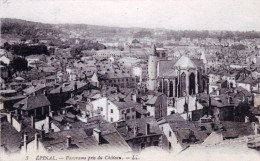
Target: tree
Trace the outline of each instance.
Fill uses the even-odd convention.
[[[235,106],[234,115],[234,121],[240,122],[244,122],[245,121],[245,117],[247,116],[249,117],[249,121],[252,122],[258,122],[258,120],[250,110],[250,105],[247,103],[241,102],[236,108]]]
[[[10,66],[13,70],[14,72],[19,71],[23,71],[28,69],[28,63],[26,59],[19,57],[14,58],[10,63]]]

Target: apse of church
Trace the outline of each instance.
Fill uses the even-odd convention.
[[[199,59],[193,60],[186,56],[181,56],[177,61],[172,60],[168,60],[163,56],[167,56],[164,50],[162,51],[158,51],[154,44],[153,49],[153,54],[149,56],[148,67],[148,78],[149,76],[148,85],[148,90],[157,90],[163,93],[168,97],[183,97],[186,95],[194,95],[205,91],[206,80],[202,72],[204,70],[204,66],[203,61]]]

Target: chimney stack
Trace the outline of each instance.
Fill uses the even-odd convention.
[[[77,89],[77,82],[75,82],[74,87],[74,91],[78,90]]]
[[[101,142],[101,131],[99,129],[95,128],[94,130],[93,128],[93,134],[99,145]]]
[[[35,121],[33,116],[31,116],[31,126],[34,130],[35,126]]]
[[[132,101],[137,102],[137,100],[136,96],[137,98],[136,94],[131,94],[131,100],[134,100]]]
[[[50,127],[51,129],[50,125],[51,127],[50,123],[51,125],[50,121],[50,118],[47,114],[46,117],[45,123],[47,126],[48,131],[50,131]]]
[[[146,135],[149,135],[150,133],[150,124],[148,123],[146,123]]]
[[[39,144],[39,134],[37,133],[35,133],[35,147],[38,152]]]
[[[12,112],[10,112],[7,116],[8,121],[12,126],[13,124],[13,120],[12,122],[13,116]]]
[[[67,137],[67,148],[70,148],[71,146],[71,141],[72,143],[71,136],[67,136],[66,139]]]
[[[249,121],[249,117],[247,116],[245,116],[245,123],[248,123]]]
[[[217,96],[221,95],[220,94],[220,89],[215,92],[217,92]]]
[[[136,123],[136,125],[134,127],[134,136],[136,137],[138,133],[138,123]]]
[[[27,146],[28,136],[25,132],[24,137],[24,149],[26,153],[27,151]]]
[[[129,132],[129,125],[126,124],[125,128],[126,126],[126,131]]]
[[[230,97],[228,97],[228,104],[230,104],[232,100],[232,98]]]
[[[49,114],[49,115],[52,119],[54,111],[50,111]]]
[[[41,131],[41,139],[43,140],[45,137],[45,130],[43,128]]]

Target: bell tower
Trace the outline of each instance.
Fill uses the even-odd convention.
[[[157,46],[153,45],[153,54],[149,56],[148,65],[148,90],[155,90],[157,85],[157,67],[158,59],[157,54],[156,47]]]

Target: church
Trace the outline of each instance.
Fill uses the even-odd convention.
[[[161,49],[157,50],[154,44],[153,49],[153,54],[149,56],[148,65],[148,85],[147,83],[148,90],[153,90],[164,93],[168,97],[183,97],[187,95],[194,95],[198,93],[207,92],[207,77],[205,73],[205,65],[202,59],[192,59],[185,55],[180,57],[179,59],[173,60],[167,60],[167,53]]]

